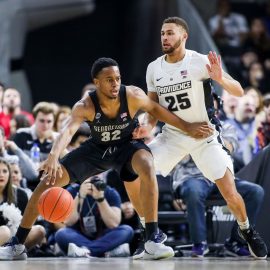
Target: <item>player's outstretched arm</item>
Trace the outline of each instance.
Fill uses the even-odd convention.
[[[214,52],[210,51],[208,55],[209,64],[206,65],[210,78],[218,82],[226,91],[235,96],[243,96],[244,92],[244,91],[239,82],[231,77],[230,75],[224,72],[222,68],[221,57]]]
[[[45,179],[46,183],[54,185],[57,174],[62,178],[62,170],[60,164],[58,160],[63,150],[67,147],[76,131],[77,131],[83,121],[86,119],[85,114],[85,105],[83,100],[76,103],[73,108],[71,114],[65,123],[59,135],[54,142],[51,150],[49,154],[47,159],[43,162],[39,169],[39,170],[43,172],[41,180]]]
[[[142,110],[148,113],[156,119],[174,126],[180,129],[188,135],[195,138],[203,138],[207,137],[213,133],[213,129],[206,123],[189,123],[183,120],[160,105],[156,102],[152,100],[139,88],[133,87],[132,98],[132,107],[138,110]]]

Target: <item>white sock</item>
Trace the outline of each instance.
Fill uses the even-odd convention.
[[[143,228],[145,229],[145,218],[143,217],[139,217],[140,222]]]
[[[237,221],[238,224],[241,230],[244,230],[249,229],[250,226],[248,218],[247,219],[247,220],[243,222]]]

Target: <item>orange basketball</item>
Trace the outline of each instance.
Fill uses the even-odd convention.
[[[38,204],[38,210],[41,216],[46,220],[53,223],[56,223],[65,221],[71,213],[73,211],[74,201],[71,194],[66,190],[60,187],[53,187],[43,192],[39,199]]]

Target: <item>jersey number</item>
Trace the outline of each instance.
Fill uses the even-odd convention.
[[[171,111],[178,111],[180,107],[181,111],[182,110],[190,108],[191,106],[190,100],[188,98],[188,93],[182,93],[177,95],[175,96],[177,97],[173,96],[167,96],[166,95],[165,100],[169,103],[168,108]]]
[[[112,132],[104,132],[100,135],[102,136],[101,141],[105,141],[116,140],[120,139],[121,130],[120,132],[120,130],[116,130]]]

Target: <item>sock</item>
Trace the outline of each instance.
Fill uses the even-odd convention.
[[[237,221],[238,224],[241,230],[245,230],[249,229],[250,226],[248,218],[247,219],[247,220],[243,222]]]
[[[145,218],[143,217],[139,217],[139,220],[141,225],[145,230]]]
[[[157,233],[158,231],[158,223],[156,222],[152,222],[148,223],[145,223],[146,234],[146,238],[147,240],[150,239],[150,238],[153,233]]]
[[[18,240],[19,245],[20,244],[24,244],[25,241],[31,229],[32,228],[28,229],[30,228],[24,228],[20,226],[19,227],[15,236]]]

